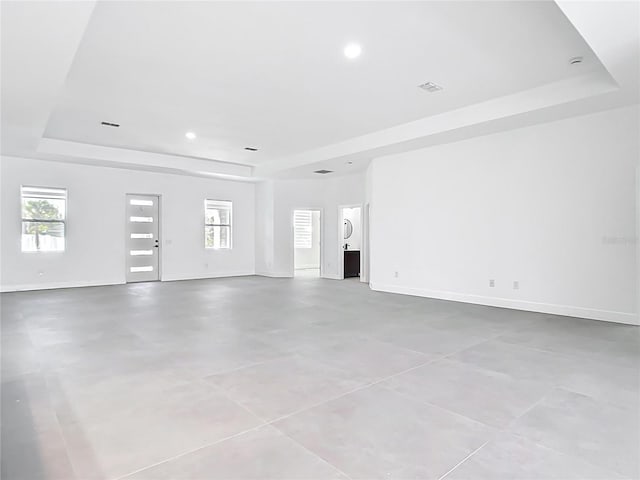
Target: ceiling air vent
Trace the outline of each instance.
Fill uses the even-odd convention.
[[[322,169],[320,170],[315,171],[312,173],[320,174],[324,175],[325,174],[333,173],[333,171]]]
[[[120,127],[120,124],[110,122],[102,121],[101,124],[102,126],[115,127]]]
[[[442,90],[444,88],[432,82],[427,82],[425,83],[418,86],[418,87],[426,91],[431,93]]]

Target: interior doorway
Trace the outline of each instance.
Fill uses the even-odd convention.
[[[299,277],[321,277],[321,211],[316,209],[301,209],[293,211],[294,249],[294,276]]]
[[[361,253],[363,246],[363,234],[362,209],[360,205],[340,206],[340,226],[339,230],[340,234],[339,243],[340,241],[339,259],[341,278],[354,278],[359,279],[362,271],[362,263],[363,257]]]

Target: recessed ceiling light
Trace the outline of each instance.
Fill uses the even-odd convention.
[[[359,45],[355,43],[349,43],[344,49],[344,55],[349,59],[354,59],[360,56],[362,50],[360,45]]]
[[[583,57],[579,56],[575,57],[572,57],[569,61],[570,64],[572,65],[579,64],[583,62]]]
[[[196,138],[196,134],[193,132],[187,132],[185,135],[186,138],[190,140],[194,140]]]

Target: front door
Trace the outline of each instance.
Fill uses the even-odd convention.
[[[159,272],[159,253],[160,249],[159,228],[159,195],[142,195],[126,194],[126,223],[127,227],[126,250],[126,282],[156,281],[160,279]]]

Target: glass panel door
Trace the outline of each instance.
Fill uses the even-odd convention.
[[[159,227],[159,197],[155,195],[139,195],[127,194],[126,199],[126,278],[127,282],[159,281],[159,256],[160,250]]]

